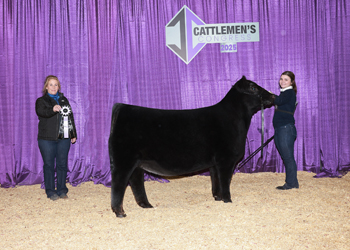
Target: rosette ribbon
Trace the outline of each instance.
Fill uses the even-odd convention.
[[[69,121],[68,123],[69,116],[71,113],[71,108],[68,106],[63,106],[60,111],[61,116],[62,114],[63,122],[63,138],[69,138]]]

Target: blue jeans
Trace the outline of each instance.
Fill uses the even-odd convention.
[[[297,167],[296,162],[294,156],[294,143],[297,136],[297,132],[294,124],[288,124],[274,129],[275,131],[274,139],[276,147],[282,159],[285,166],[286,176],[285,182],[290,188],[299,187],[297,176]]]
[[[45,140],[39,139],[38,142],[39,147],[43,160],[44,164],[43,168],[44,172],[44,176],[45,190],[48,198],[55,194],[59,195],[68,193],[68,189],[66,186],[66,180],[68,168],[67,166],[68,158],[68,154],[71,144],[70,139],[59,139],[55,141]],[[57,192],[55,186],[55,161],[56,159],[57,183]]]

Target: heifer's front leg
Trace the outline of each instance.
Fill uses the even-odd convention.
[[[210,170],[210,174],[212,187],[212,192],[213,196],[216,201],[221,201],[222,199],[222,197],[219,182],[218,175],[217,171],[216,166],[214,166],[209,169]]]
[[[230,185],[233,173],[233,169],[228,167],[224,168],[219,168],[218,171],[218,178],[221,191],[221,197],[222,199],[225,203],[232,202],[231,198],[230,189]]]
[[[145,208],[153,208],[153,207],[149,202],[147,198],[147,197],[144,184],[144,170],[138,167],[137,167],[132,174],[129,181],[130,185],[136,201],[139,206]]]

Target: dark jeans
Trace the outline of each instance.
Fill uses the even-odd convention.
[[[68,193],[68,189],[66,186],[66,180],[68,168],[67,166],[68,158],[68,154],[71,144],[70,139],[59,139],[55,141],[45,140],[38,139],[38,143],[39,147],[43,160],[44,164],[43,168],[44,170],[44,176],[45,190],[48,198],[55,194],[60,195],[64,193]],[[56,159],[57,182],[57,192],[55,189],[55,161]]]
[[[297,167],[296,162],[294,156],[294,143],[297,136],[297,132],[294,124],[287,124],[287,125],[275,128],[275,132],[274,139],[276,147],[282,159],[285,166],[286,176],[285,182],[288,186],[293,188],[295,187],[299,187],[297,176]]]

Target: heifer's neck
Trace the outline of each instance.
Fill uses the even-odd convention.
[[[255,108],[252,108],[252,106],[250,102],[253,101],[250,97],[243,93],[239,92],[233,87],[230,90],[227,94],[219,103],[220,106],[228,112],[231,117],[231,114],[233,119],[238,119],[243,122],[246,129],[248,131],[251,121],[252,116],[259,110]]]

